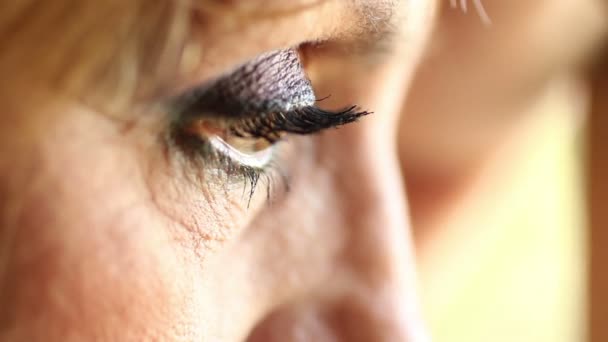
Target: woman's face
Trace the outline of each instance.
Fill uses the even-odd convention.
[[[22,0],[0,4],[0,292],[0,341],[156,340],[213,341],[425,341],[426,337],[418,306],[409,213],[425,238],[417,241],[421,258],[440,259],[425,243],[447,226],[468,227],[456,232],[470,240],[484,227],[479,209],[493,206],[495,193],[470,186],[473,178],[491,175],[500,184],[538,140],[536,120],[526,120],[553,81],[571,73],[607,30],[601,0],[526,1],[483,1],[494,24],[488,29],[472,12],[481,1],[413,0],[163,0],[145,1]],[[471,7],[467,17],[450,4]],[[534,137],[521,143],[517,130]],[[501,146],[510,146],[513,152],[503,157]],[[572,30],[571,22],[587,23]],[[403,174],[409,181],[408,201]]]
[[[400,108],[433,21],[435,1],[204,1],[191,8],[179,2],[132,3],[55,0],[36,8],[18,4],[1,14],[0,53],[2,120],[0,124],[0,318],[2,339],[31,341],[104,340],[271,341],[400,341],[424,339],[414,287],[415,282],[406,200],[396,149]],[[375,112],[337,130],[329,128],[315,135],[305,135],[353,120],[360,111]],[[314,107],[334,111],[358,105],[348,113],[329,114]]]

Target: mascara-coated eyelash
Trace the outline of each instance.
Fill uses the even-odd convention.
[[[363,111],[358,111],[356,106],[352,106],[343,110],[334,112],[326,111],[316,107],[312,106],[298,109],[285,113],[281,112],[269,113],[264,113],[258,116],[246,119],[239,122],[230,128],[230,132],[238,137],[247,138],[265,138],[269,143],[274,143],[281,139],[281,134],[293,134],[306,135],[316,133],[329,128],[338,127],[356,121],[361,117],[370,113]]]
[[[231,73],[209,84],[198,87],[171,101],[170,107],[176,118],[175,131],[173,135],[190,146],[196,146],[196,150],[209,164],[217,166],[230,176],[234,176],[239,171],[248,178],[252,195],[261,175],[268,171],[273,164],[274,144],[290,133],[303,135],[316,133],[326,129],[350,123],[369,113],[352,106],[334,112],[321,109],[315,106],[317,102],[310,82],[304,72],[295,49],[271,52],[260,56],[238,68]]]

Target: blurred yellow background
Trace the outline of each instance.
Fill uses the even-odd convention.
[[[515,174],[500,180],[482,175],[474,186],[474,192],[486,191],[493,200],[483,203],[466,203],[458,210],[469,213],[470,217],[447,214],[446,222],[457,222],[432,238],[425,246],[420,258],[421,288],[424,309],[435,342],[577,342],[586,340],[586,232],[584,212],[583,149],[578,112],[584,109],[576,98],[576,92],[559,85],[550,89],[534,110],[538,113],[534,128],[514,138],[529,148],[517,149],[512,146],[504,147],[511,150],[496,155],[522,154],[513,159]],[[501,167],[499,160],[496,166],[490,166],[486,173],[493,174],[491,167]]]

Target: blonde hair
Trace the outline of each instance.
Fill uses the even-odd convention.
[[[46,80],[51,87],[57,87],[76,93],[103,94],[105,99],[112,99],[118,104],[127,102],[139,94],[153,92],[146,85],[155,84],[152,79],[166,77],[177,63],[181,45],[188,30],[187,5],[185,0],[126,1],[122,0],[97,1],[93,0],[73,0],[51,1],[20,0],[4,2],[0,8],[0,71],[4,74],[11,74],[20,79]]]

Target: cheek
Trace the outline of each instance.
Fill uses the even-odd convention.
[[[84,119],[77,126],[55,123],[44,136],[36,136],[21,144],[20,150],[1,154],[3,158],[14,157],[10,161],[2,160],[1,179],[0,237],[1,265],[0,282],[3,290],[0,294],[0,324],[10,340],[64,340],[69,337],[78,340],[129,338],[127,336],[147,336],[152,339],[166,340],[166,334],[185,334],[183,327],[195,325],[185,315],[192,304],[182,293],[192,293],[185,268],[166,229],[167,220],[151,207],[136,160],[128,149],[103,134],[111,131],[102,120],[91,121],[89,126]]]
[[[7,265],[0,277],[3,290],[0,294],[0,326],[10,327],[7,336],[29,340],[63,340],[67,336],[88,340],[101,337],[110,340],[132,336],[161,340],[173,340],[180,336],[203,336],[217,324],[217,308],[221,306],[243,316],[242,298],[235,294],[247,292],[254,288],[246,278],[229,289],[225,286],[242,267],[250,271],[246,250],[265,247],[246,242],[236,251],[220,252],[241,234],[260,210],[267,208],[265,191],[258,191],[247,207],[240,184],[230,189],[215,187],[203,180],[204,173],[185,162],[176,151],[170,151],[149,133],[155,131],[149,127],[137,127],[127,133],[116,130],[116,123],[104,119],[98,114],[65,107],[45,122],[19,122],[18,127],[0,127],[1,132],[19,129],[22,139],[7,138],[0,154],[0,242],[0,261]],[[231,334],[242,333],[235,322]],[[222,261],[215,270],[213,259]],[[32,335],[43,331],[45,336]]]

